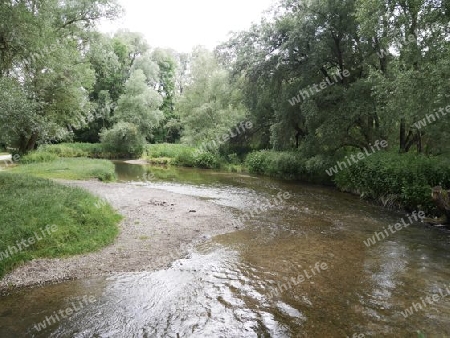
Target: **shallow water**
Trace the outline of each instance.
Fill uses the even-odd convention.
[[[196,248],[186,258],[176,261],[169,269],[153,272],[124,274],[78,281],[24,291],[0,299],[0,337],[344,337],[362,334],[366,337],[418,337],[417,330],[429,337],[450,337],[450,234],[415,223],[368,248],[363,241],[384,227],[400,221],[404,214],[390,212],[362,201],[356,197],[327,188],[234,174],[195,170],[154,168],[116,163],[122,181],[208,199],[226,208],[236,216],[241,216],[289,191],[290,197],[260,213],[254,212],[244,222],[247,227],[235,232],[219,236]],[[49,317],[70,308],[72,315],[54,322],[50,318],[46,329],[37,330],[35,326]],[[418,310],[406,318],[402,314],[414,301]],[[426,304],[425,297],[441,293],[439,301]],[[90,295],[93,302],[86,302]]]

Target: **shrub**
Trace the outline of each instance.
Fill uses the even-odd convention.
[[[150,159],[155,158],[170,158],[174,159],[184,151],[190,151],[193,153],[195,150],[195,148],[182,144],[149,144],[145,146],[145,156]]]
[[[205,169],[216,169],[220,168],[220,161],[218,157],[214,154],[210,152],[199,152],[194,155],[194,163],[195,167]]]
[[[304,156],[301,152],[293,151],[287,151],[283,152],[263,150],[251,153],[246,158],[245,164],[251,173],[260,174],[287,179],[294,180],[332,185],[333,183],[330,177],[326,173],[325,169],[329,167],[333,163],[333,159],[324,155],[319,155],[311,157]]]
[[[424,211],[430,212],[434,209],[434,205],[430,197],[431,187],[438,185],[448,188],[450,187],[450,169],[448,160],[440,158],[432,158],[424,156],[418,156],[414,154],[402,154],[386,152],[381,152],[372,155],[364,160],[357,163],[345,170],[339,172],[335,178],[336,185],[342,190],[357,193],[364,197],[370,198],[381,201],[387,197],[394,202],[396,207],[402,206],[410,210],[419,208]]]
[[[266,171],[266,159],[270,152],[266,151],[259,151],[257,152],[253,152],[249,154],[246,158],[245,163],[250,173],[261,174],[265,173]]]
[[[189,167],[195,167],[196,165],[194,153],[194,150],[190,149],[183,149],[182,151],[177,154],[173,162],[175,165]]]
[[[126,157],[137,158],[141,157],[144,151],[145,143],[145,138],[139,131],[138,127],[132,123],[118,122],[112,129],[103,131],[100,136],[103,147],[108,152],[116,153],[119,157]]]

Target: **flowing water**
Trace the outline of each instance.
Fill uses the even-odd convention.
[[[0,299],[0,337],[287,337],[450,337],[450,233],[420,224],[413,224],[368,247],[363,243],[374,233],[405,218],[406,214],[390,212],[365,202],[354,196],[337,192],[330,188],[285,182],[264,178],[197,170],[155,168],[117,163],[117,171],[122,181],[204,198],[225,207],[236,217],[246,214],[245,227],[235,232],[218,236],[194,249],[188,256],[175,262],[168,269],[154,272],[120,274],[105,278],[93,278],[23,291]],[[267,205],[267,199],[273,202],[264,212],[250,212],[262,204]],[[53,319],[67,309],[66,318]],[[278,197],[287,192],[291,195],[288,199]],[[416,303],[408,315],[404,312]],[[41,324],[47,319],[46,328]]]

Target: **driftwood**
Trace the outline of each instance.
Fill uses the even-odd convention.
[[[435,219],[425,219],[426,222],[435,225],[450,225],[450,190],[446,190],[439,186],[432,188],[431,196],[439,211],[442,215],[442,217]]]

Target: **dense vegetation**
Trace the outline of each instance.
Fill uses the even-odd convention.
[[[110,206],[103,203],[98,203],[99,199],[80,189],[63,186],[45,179],[34,178],[26,175],[12,174],[0,172],[0,228],[0,277],[22,263],[40,257],[58,257],[83,253],[96,250],[113,242],[118,233],[118,223],[121,218]],[[22,240],[26,240],[26,244],[18,245]]]
[[[114,163],[104,160],[81,158],[76,159],[70,158],[60,158],[51,153],[40,152],[36,152],[29,155],[24,156],[23,161],[24,164],[11,168],[8,172],[30,175],[44,178],[48,178],[72,180],[84,180],[97,179],[101,181],[108,182],[115,181],[116,179]]]
[[[305,1],[279,0],[267,17],[246,31],[236,33],[212,52],[197,46],[190,54],[150,47],[139,33],[120,31],[111,37],[94,31],[99,18],[119,16],[120,9],[113,0],[56,1],[4,1],[0,5],[0,133],[0,146],[15,148],[22,154],[39,148],[60,156],[70,153],[69,157],[142,157],[154,163],[166,163],[205,168],[214,168],[245,163],[251,172],[336,185],[342,189],[380,200],[387,205],[430,208],[429,191],[434,184],[449,188],[447,159],[450,153],[450,21],[450,2],[444,0],[378,1],[356,0]],[[326,171],[337,163],[373,146],[378,141],[387,141],[387,147],[331,176]],[[82,142],[73,148],[60,142]]]

